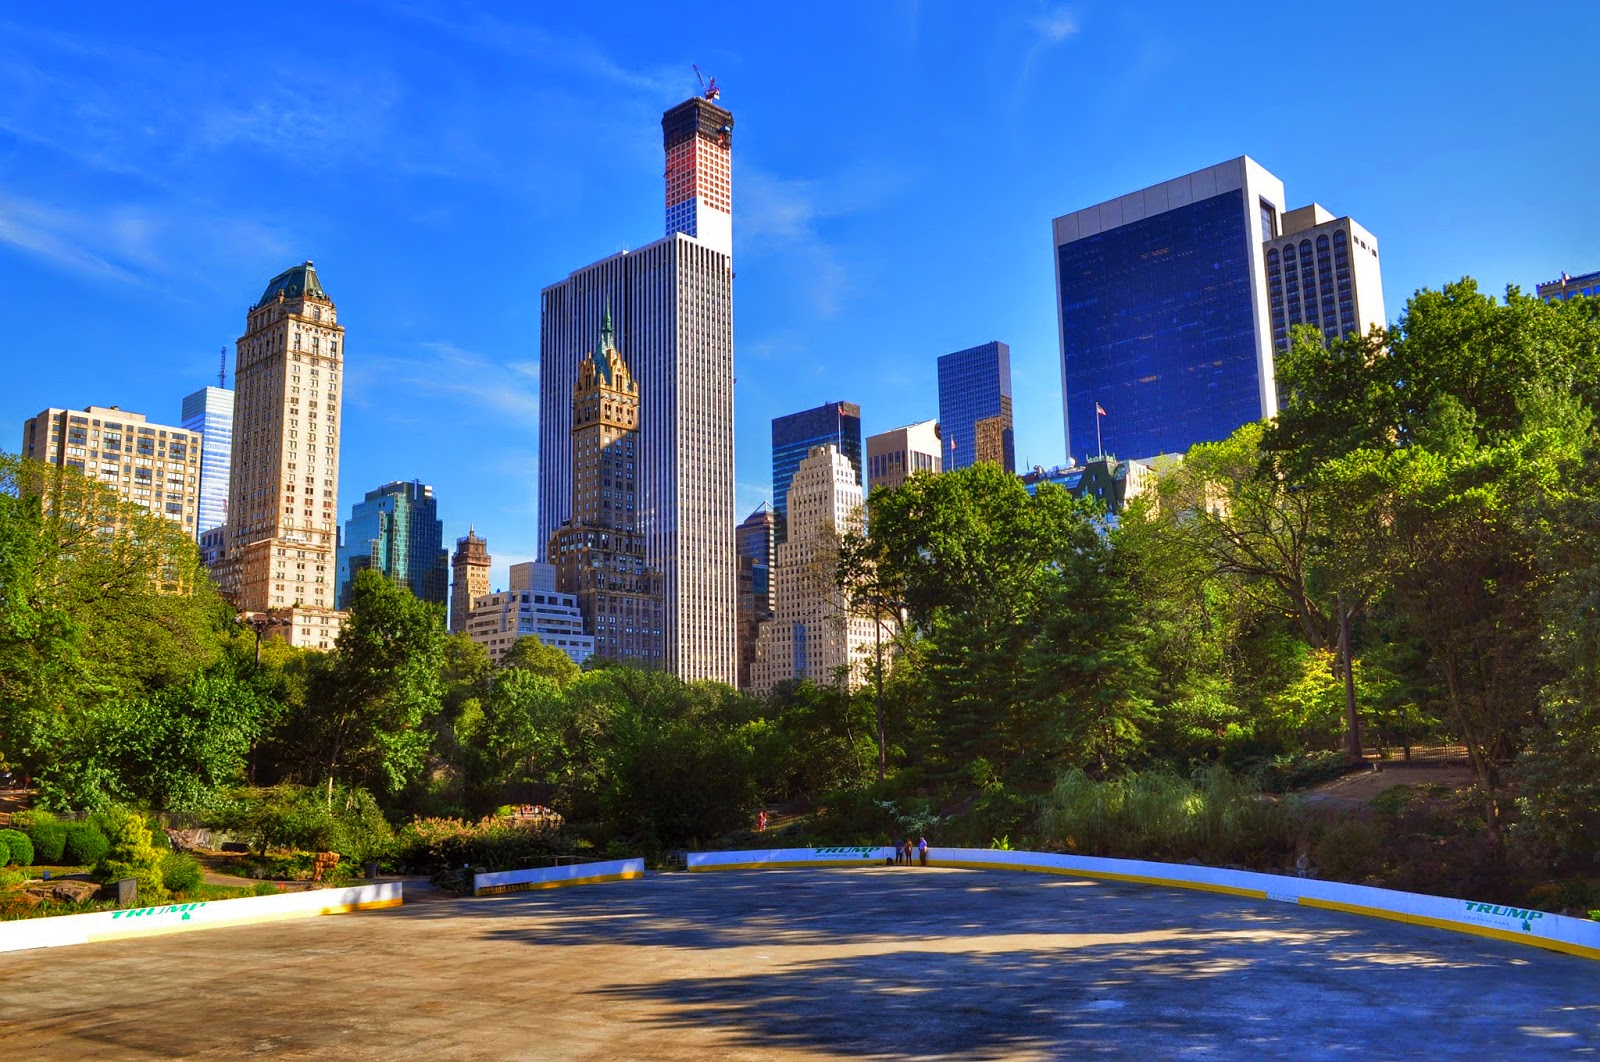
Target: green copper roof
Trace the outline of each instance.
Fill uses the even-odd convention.
[[[274,301],[280,293],[287,299],[295,299],[305,295],[323,298],[327,298],[320,284],[312,261],[308,260],[302,264],[295,266],[279,274],[272,279],[256,305],[260,307]]]
[[[615,349],[613,324],[608,300],[606,301],[599,342],[592,355],[592,359],[600,376],[608,386],[614,384],[609,361],[605,353]]]

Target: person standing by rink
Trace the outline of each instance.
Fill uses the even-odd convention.
[[[928,864],[928,857],[929,847],[925,837],[920,837],[917,846],[917,850],[921,866],[926,867]],[[910,862],[908,857],[908,863]]]
[[[757,822],[758,832],[764,832],[767,827],[768,819],[768,812],[764,809],[758,813]]]

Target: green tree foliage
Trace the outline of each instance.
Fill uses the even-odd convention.
[[[330,788],[338,782],[396,794],[424,770],[433,735],[429,725],[442,709],[444,686],[441,676],[446,645],[442,608],[419,600],[375,571],[363,570],[352,581],[348,608],[351,616],[340,633],[335,652],[325,666],[314,666],[303,704],[285,724],[283,740],[289,758],[305,781],[323,782]]]
[[[534,636],[524,636],[516,640],[500,661],[501,670],[513,669],[548,678],[559,688],[564,689],[572,684],[581,674],[581,670],[564,651],[554,646],[544,644],[540,639]]]
[[[1138,720],[1148,711],[1147,677],[1136,655],[1143,636],[1131,627],[1138,617],[1128,608],[1129,572],[1116,561],[1098,506],[1047,484],[1031,497],[1016,478],[995,465],[981,463],[953,473],[910,477],[900,489],[875,495],[872,517],[873,560],[884,578],[903,588],[910,619],[923,643],[919,668],[929,704],[912,740],[932,770],[950,777],[978,757],[1022,778],[1043,782],[1054,764],[1064,761],[1110,766],[1138,747]],[[1080,614],[1076,600],[1091,603]]]
[[[74,471],[0,456],[0,762],[41,779],[53,799],[52,779],[81,751],[83,735],[95,732],[130,701],[185,683],[217,660],[231,621],[201,563],[197,547],[178,525],[118,500],[110,490]]]

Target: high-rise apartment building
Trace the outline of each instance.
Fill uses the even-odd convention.
[[[275,623],[265,628],[269,635],[318,649],[332,648],[344,616],[335,610],[340,408],[345,330],[338,322],[335,304],[322,288],[312,262],[307,261],[272,278],[259,300],[247,310],[247,332],[236,342],[235,399],[226,556],[218,575],[221,587],[235,607],[246,614],[269,614]]]
[[[49,408],[24,422],[20,455],[25,459],[73,469],[115,491],[120,500],[136,504],[181,526],[189,535],[197,537],[200,480],[203,457],[203,437],[196,431],[148,422],[144,415],[109,407],[90,406],[82,410]]]
[[[353,506],[338,549],[338,607],[347,608],[351,584],[359,570],[376,569],[392,582],[409,589],[419,600],[445,605],[449,594],[449,552],[443,548],[443,525],[437,514],[437,503],[432,487],[415,480],[385,483]]]
[[[867,486],[868,496],[877,489],[897,489],[912,472],[926,471],[938,474],[943,468],[940,423],[929,419],[870,436],[866,439]]]
[[[729,257],[732,253],[731,182],[731,154],[732,114],[704,98],[693,98],[665,112],[662,121],[666,166],[666,234],[682,233]]]
[[[200,434],[203,438],[199,495],[198,532],[202,533],[222,526],[226,521],[232,449],[232,432],[234,405],[234,392],[222,387],[207,386],[183,398],[181,408],[182,426],[187,430]]]
[[[790,489],[790,536],[776,547],[774,578],[775,616],[760,627],[751,677],[751,689],[764,693],[785,680],[808,678],[820,684],[834,683],[842,674],[849,686],[860,684],[873,641],[873,621],[852,614],[842,591],[836,585],[832,563],[840,536],[863,527],[862,491],[858,471],[833,443],[814,448],[796,471]]]
[[[742,690],[750,687],[760,627],[773,617],[773,585],[771,577],[776,545],[776,516],[771,506],[763,503],[735,528],[738,563],[739,664],[737,685]]]
[[[1274,353],[1281,354],[1289,349],[1293,327],[1304,324],[1319,328],[1328,342],[1353,332],[1363,333],[1386,324],[1377,241],[1374,236],[1347,216],[1336,218],[1317,203],[1282,213],[1280,234],[1265,242],[1265,266]]]
[[[467,632],[473,641],[485,647],[496,666],[521,637],[536,637],[542,644],[563,650],[576,664],[583,664],[594,652],[594,637],[585,632],[583,618],[575,596],[557,591],[555,565],[526,562],[510,566],[510,590],[480,595],[475,599],[467,624]]]
[[[606,657],[653,668],[663,667],[663,607],[660,576],[648,562],[646,540],[640,530],[640,390],[615,344],[611,317],[607,310],[593,354],[580,366],[572,393],[572,449],[574,464],[570,521],[555,531],[545,550],[557,573],[556,590],[574,596],[588,630],[593,633],[595,651]]]
[[[1096,456],[1101,448],[1139,459],[1185,451],[1194,443],[1224,438],[1242,424],[1275,414],[1277,405],[1270,310],[1266,288],[1265,245],[1279,234],[1285,199],[1282,183],[1247,156],[1241,157],[1056,218],[1053,223],[1067,451],[1070,459]],[[1103,446],[1097,442],[1097,408],[1103,410]]]
[[[1537,284],[1536,289],[1537,296],[1545,301],[1562,301],[1581,296],[1600,296],[1600,271],[1574,276],[1563,272],[1558,279]]]
[[[694,235],[670,219],[668,236],[637,250],[619,253],[576,271],[541,292],[540,378],[539,542],[546,547],[557,530],[573,520],[574,470],[571,387],[591,349],[595,326],[608,308],[614,313],[616,344],[624,351],[641,396],[634,509],[648,567],[661,577],[663,605],[662,667],[685,679],[712,679],[732,684],[736,677],[736,562],[734,550],[733,365],[731,230],[715,214],[727,214],[732,115],[706,99],[692,99],[663,116],[664,144],[669,157],[689,143],[693,166],[668,172],[668,210],[693,201]]]
[[[487,550],[486,540],[477,537],[474,528],[469,526],[469,535],[456,541],[456,549],[452,559],[453,575],[449,622],[449,628],[452,633],[462,633],[466,631],[473,603],[480,596],[489,593],[491,557]]]
[[[851,464],[860,482],[863,464],[860,407],[854,403],[837,401],[774,419],[771,426],[773,508],[776,514],[776,541],[780,544],[786,540],[787,497],[792,479],[800,464],[815,447],[832,444]]]
[[[981,462],[996,463],[1008,471],[1015,470],[1013,415],[1009,345],[993,341],[938,357],[939,428],[944,448],[943,470],[953,471]]]

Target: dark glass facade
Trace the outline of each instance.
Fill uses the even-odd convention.
[[[938,365],[939,420],[944,471],[952,471],[969,466],[982,459],[1000,463],[1007,471],[1015,471],[1012,395],[1009,346],[1003,342],[994,341],[939,357]]]
[[[773,508],[777,516],[776,542],[786,542],[787,498],[789,487],[800,463],[813,447],[832,443],[850,462],[860,482],[863,466],[863,456],[860,409],[855,403],[839,401],[774,419],[772,423],[772,446]]]
[[[1233,190],[1058,246],[1065,398],[1070,456],[1079,461],[1097,456],[1096,402],[1107,411],[1100,424],[1105,452],[1136,459],[1186,451],[1192,444],[1220,439],[1262,415],[1255,316],[1251,294],[1254,283],[1248,211],[1244,190]]]
[[[443,530],[432,488],[417,481],[390,483],[366,494],[364,500],[352,506],[337,553],[338,569],[337,606],[346,607],[353,578],[361,569],[374,568],[399,585],[406,587],[420,600],[445,605],[448,596],[449,554],[443,547]]]

